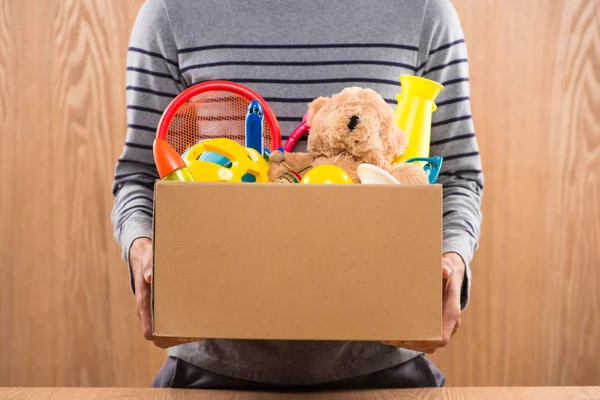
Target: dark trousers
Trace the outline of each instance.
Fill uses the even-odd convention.
[[[248,381],[217,374],[203,369],[176,358],[169,357],[158,373],[152,385],[154,387],[220,389],[266,391],[317,391],[340,390],[369,389],[398,388],[441,387],[445,385],[445,379],[440,370],[436,368],[434,364],[423,356],[419,356],[402,364],[383,370],[360,376],[332,382],[308,385],[281,385]]]

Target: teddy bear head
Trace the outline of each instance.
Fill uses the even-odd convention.
[[[330,97],[319,97],[310,103],[307,116],[307,123],[310,127],[310,134],[308,138],[307,150],[314,157],[333,157],[340,156],[351,157],[357,161],[380,166],[390,163],[395,155],[403,153],[407,144],[406,135],[395,125],[393,109],[378,93],[371,89],[356,87],[349,87]]]

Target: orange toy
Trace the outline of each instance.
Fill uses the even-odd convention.
[[[154,158],[158,173],[161,179],[165,180],[188,181],[194,181],[194,179],[186,164],[179,154],[165,141],[158,138],[154,140],[153,147]]]

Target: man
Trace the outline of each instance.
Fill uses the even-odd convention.
[[[145,0],[131,33],[127,78],[128,129],[123,153],[117,164],[113,189],[115,201],[112,217],[116,238],[130,267],[130,277],[145,338],[168,350],[169,357],[152,386],[269,389],[348,389],[352,388],[442,386],[445,377],[424,355],[446,345],[460,324],[460,312],[467,305],[470,283],[469,263],[477,246],[480,231],[483,178],[470,107],[467,50],[458,16],[449,0],[378,0],[366,2],[325,0],[240,2],[232,0]],[[279,119],[284,137],[301,121],[308,99],[334,94],[349,86],[371,87],[392,103],[398,91],[398,77],[402,74],[416,74],[442,83],[446,88],[439,97],[432,127],[431,154],[445,157],[439,183],[444,184],[443,273],[445,280],[443,312],[443,341],[435,346],[423,343],[324,342],[212,340],[188,343],[152,337],[150,312],[151,236],[153,185],[157,175],[152,153],[152,142],[161,113],[173,98],[187,87],[206,80],[225,79],[248,85],[268,101]]]

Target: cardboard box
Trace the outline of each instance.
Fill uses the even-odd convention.
[[[153,328],[155,335],[169,337],[290,340],[441,340],[442,290],[441,264],[442,190],[440,185],[401,186],[397,185],[323,185],[165,182],[159,181],[155,192],[153,303]]]

